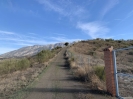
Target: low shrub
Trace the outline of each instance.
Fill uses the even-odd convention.
[[[1,60],[0,63],[0,75],[5,74],[11,73],[18,70],[24,70],[28,68],[28,67],[32,67],[34,63],[38,62],[41,63],[47,62],[50,58],[53,58],[56,53],[58,53],[61,49],[61,47],[57,47],[59,48],[56,48],[50,51],[51,50],[44,50],[39,53],[36,55],[31,57],[18,59],[13,58],[9,59]]]
[[[131,51],[127,54],[132,55],[133,55],[133,51]]]
[[[36,58],[39,63],[43,63],[47,61],[55,55],[54,51],[44,50],[42,51],[41,52],[37,54]]]
[[[95,68],[94,66],[94,70],[95,74],[100,78],[98,79],[105,81],[105,77],[104,68],[103,66],[96,66]]]
[[[19,70],[23,70],[28,68],[29,66],[30,68],[30,61],[26,58],[22,58],[24,59],[18,60],[18,61],[15,67],[17,67],[14,69]]]
[[[88,54],[92,56],[96,55],[96,52],[94,51],[89,51]]]
[[[18,70],[23,70],[29,67],[30,67],[30,61],[26,58],[22,58],[24,59],[7,59],[0,62],[0,74],[4,74],[11,73]]]

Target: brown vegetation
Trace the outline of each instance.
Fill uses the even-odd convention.
[[[105,78],[104,73],[104,67],[102,66],[96,66],[92,67],[94,66],[89,66],[88,63],[84,62],[87,60],[84,60],[86,58],[83,54],[82,57],[83,60],[81,62],[78,61],[80,61],[79,58],[81,57],[76,57],[78,53],[73,53],[72,55],[72,50],[69,49],[66,53],[68,54],[66,54],[69,59],[67,60],[69,60],[70,68],[75,78],[80,80],[83,81],[90,83],[88,84],[92,89],[96,89],[105,90],[104,82]]]
[[[81,53],[86,55],[90,55],[96,57],[104,59],[103,58],[103,49],[107,47],[112,46],[114,47],[114,49],[122,48],[126,48],[130,46],[133,46],[133,40],[118,40],[108,39],[104,39],[96,38],[98,39],[90,40],[83,41],[76,43],[72,46],[74,51],[78,52],[76,53]],[[130,52],[129,54],[131,54]]]
[[[56,48],[51,51],[46,51],[48,50],[42,51],[36,55],[32,57],[25,58],[19,59],[7,59],[0,61],[0,75],[1,73],[0,80],[0,99],[1,99],[2,96],[2,99],[9,99],[7,98],[12,97],[13,94],[20,91],[21,93],[21,89],[26,88],[27,88],[28,85],[32,82],[44,71],[48,64],[48,60],[49,62],[53,56],[54,57],[61,49],[62,48]],[[38,59],[43,58],[41,61]],[[40,55],[39,57],[37,56]]]
[[[104,56],[103,49],[113,45],[114,49],[125,48],[133,46],[133,40],[118,40],[108,39],[104,39],[96,38],[98,39],[82,41],[74,44],[73,45],[72,47],[71,45],[68,51],[69,56],[73,58],[74,61],[70,61],[71,68],[77,76],[81,79],[87,79],[88,83],[90,83],[91,81],[92,86],[96,86],[94,88],[102,90],[106,90],[105,82],[104,67],[104,62],[101,61],[104,61]],[[132,75],[133,73],[133,49],[129,49],[131,50],[127,50],[117,51],[116,54],[117,68],[118,72],[123,73],[127,73]],[[125,80],[125,78],[121,78],[120,80],[119,78],[119,86],[121,95],[127,96],[131,90],[132,82],[131,84],[132,79]],[[84,60],[88,60],[89,63],[87,64],[85,64],[85,61],[83,61],[83,58],[85,58]],[[75,69],[75,65],[76,67],[77,65],[76,70],[73,70],[73,66]],[[74,56],[78,56],[79,57],[74,57]],[[126,84],[126,88],[124,87]],[[128,96],[132,96],[131,94]],[[89,68],[89,69],[86,68],[90,67]],[[79,54],[81,55],[76,55]],[[72,54],[69,54],[70,53]],[[88,57],[90,58],[87,58]],[[126,89],[123,89],[124,88]]]

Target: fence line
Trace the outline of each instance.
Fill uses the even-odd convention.
[[[133,75],[127,70],[129,69],[133,69],[131,66],[132,66],[129,60],[131,58],[133,58],[132,56],[127,53],[129,51],[133,49],[133,47],[127,47],[129,48],[124,48],[113,50],[113,53],[114,57],[113,55],[114,60],[115,74],[114,72],[115,77],[116,89],[116,93],[118,98],[123,99],[126,97],[133,97],[133,88],[130,86],[132,86],[132,82],[131,82],[133,79]]]

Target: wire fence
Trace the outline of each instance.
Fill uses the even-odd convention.
[[[128,48],[124,49],[121,49],[115,50],[116,54],[116,61],[117,69],[117,73],[118,83],[117,81],[118,85],[118,95],[121,97],[133,97],[133,48]]]

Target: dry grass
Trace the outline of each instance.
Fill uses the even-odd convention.
[[[75,68],[76,65],[78,68],[76,72],[76,75],[82,75],[89,79],[90,79],[90,81],[94,83],[97,82],[103,82],[104,85],[105,81],[104,66],[104,54],[103,49],[113,45],[114,49],[122,48],[126,48],[132,46],[133,46],[133,40],[122,40],[105,39],[101,39],[99,38],[97,39],[82,41],[81,41],[77,43],[73,44],[74,45],[70,47],[69,50],[76,54],[82,54],[80,55],[76,55],[79,56],[75,58],[80,58],[78,57],[83,56],[81,59],[77,59],[79,60],[74,62],[76,63],[71,63],[70,65]],[[129,49],[131,50],[127,50],[116,52],[117,63],[117,67],[119,72],[133,74],[133,49]],[[85,66],[89,66],[92,67],[92,73],[90,73],[90,68],[88,71],[83,69],[85,69]],[[90,57],[88,58],[88,64],[84,64],[86,61],[83,60],[83,57],[86,56]],[[86,71],[87,71],[89,76],[86,77]],[[96,81],[93,79],[99,79],[99,81],[96,80]],[[79,63],[81,64],[78,64]]]
[[[101,73],[99,76],[92,67],[88,66],[78,67],[77,65],[76,69],[74,68],[73,70],[72,68],[74,76],[77,78],[78,78],[83,81],[88,82],[91,86],[90,87],[94,89],[98,89],[102,90],[100,89],[105,90],[105,85],[104,84],[106,83],[103,82],[103,78],[101,82],[101,79],[98,77],[101,77]]]
[[[70,62],[70,68],[73,69],[77,69],[78,67],[75,62],[71,61],[73,62]]]
[[[42,51],[36,55],[32,57],[26,58],[17,59],[13,58],[15,59],[10,58],[12,59],[7,59],[0,61],[0,75],[11,73],[12,73],[19,70],[24,70],[28,68],[33,66],[33,64],[38,62],[41,63],[47,62],[47,61],[55,56],[55,54],[56,54],[62,49],[60,48],[56,48],[51,51],[47,50],[45,50]]]
[[[94,67],[87,65],[89,64],[85,64],[80,65],[78,61],[80,57],[76,57],[76,59],[73,54],[73,57],[70,53],[70,58],[69,55],[67,53],[68,58],[69,57],[69,62],[71,70],[73,73],[74,77],[78,78],[81,82],[82,81],[88,82],[91,88],[96,89],[105,90],[105,83],[102,81],[105,79],[99,77],[103,77],[104,73],[102,76],[103,71],[103,67],[102,69],[100,68],[98,67],[100,66],[93,68]],[[82,57],[82,62],[85,63],[87,60]],[[71,53],[72,53],[73,52],[69,52]]]
[[[7,59],[0,62],[0,74],[3,75],[1,74],[6,74],[11,73],[18,70],[23,70],[29,67],[30,67],[30,61],[26,58],[22,58],[24,59]]]
[[[23,93],[23,88],[25,92],[25,87],[27,91],[28,86],[27,88],[27,86],[36,79],[37,80],[40,74],[46,69],[47,65],[51,60],[52,62],[52,59],[49,59],[49,61],[44,63],[45,64],[38,64],[37,57],[38,56],[31,56],[33,57],[18,59],[8,59],[0,61],[0,81],[1,79],[0,84],[0,99],[9,99],[9,96],[12,99],[17,98],[15,97],[19,97],[17,99],[21,97],[22,99],[22,97],[25,93],[24,91]],[[50,51],[50,53],[55,54],[57,54],[60,50],[60,48],[57,48],[57,49]],[[48,59],[48,56],[47,57]]]
[[[85,79],[86,73],[86,71],[84,67],[78,67],[74,72],[74,76],[78,77],[82,79]]]
[[[104,66],[96,66],[95,68],[94,66],[94,70],[95,74],[100,78],[98,79],[105,81],[105,77]]]
[[[107,47],[112,46],[115,48],[113,49],[123,48],[130,47],[128,46],[133,46],[133,40],[119,40],[107,39],[103,40],[105,39],[96,39],[92,40],[89,40],[83,41],[76,43],[72,46],[72,48],[75,52],[80,53],[87,55],[90,55],[97,58],[103,59],[103,49]],[[129,54],[133,54],[131,53],[133,52],[129,53]]]

